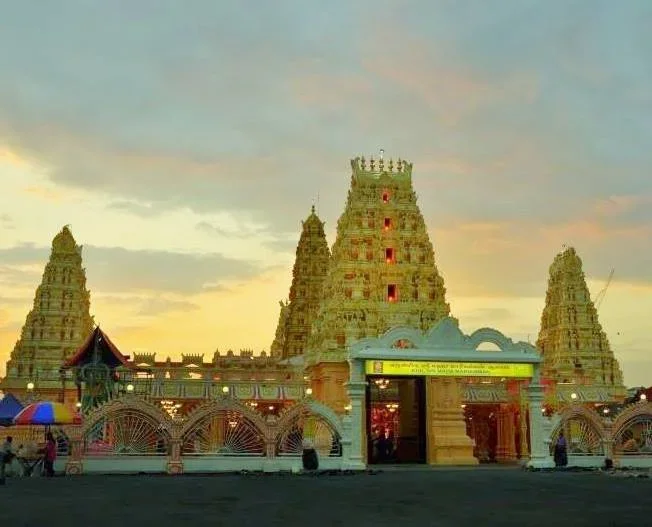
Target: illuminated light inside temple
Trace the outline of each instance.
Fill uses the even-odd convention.
[[[387,288],[387,298],[389,302],[393,302],[396,301],[397,293],[397,286],[394,284],[390,284]]]

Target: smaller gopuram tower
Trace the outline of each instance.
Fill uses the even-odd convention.
[[[587,402],[594,402],[597,394],[591,395],[596,389],[600,389],[613,399],[623,398],[625,391],[621,370],[599,321],[597,311],[590,297],[582,267],[582,262],[574,248],[567,248],[556,256],[549,270],[549,278],[544,309],[541,318],[540,330],[536,344],[544,359],[543,376],[561,386],[568,385],[571,390]],[[587,388],[583,397],[582,385]]]
[[[90,314],[90,294],[86,287],[86,279],[85,270],[82,266],[82,247],[77,245],[69,228],[65,226],[53,239],[50,257],[43,274],[42,281],[36,290],[33,307],[28,314],[19,339],[16,343],[7,365],[7,374],[2,383],[1,389],[18,394],[25,393],[28,383],[33,383],[39,397],[59,395],[61,390],[60,370],[61,364],[76,351],[89,335],[93,328],[93,320]]]
[[[271,347],[271,352],[273,356],[284,359],[303,354],[311,328],[312,322],[318,309],[324,281],[328,268],[330,253],[325,235],[324,224],[317,215],[313,206],[310,214],[302,224],[302,230],[296,251],[296,256],[293,272],[293,278],[290,290],[288,303],[281,302],[281,312],[274,342]]]

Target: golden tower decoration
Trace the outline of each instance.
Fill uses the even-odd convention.
[[[570,384],[607,387],[612,395],[617,398],[624,394],[622,372],[611,348],[608,339],[599,322],[597,311],[590,297],[582,267],[582,262],[574,248],[567,248],[556,256],[549,270],[550,274],[537,345],[544,358],[543,371],[544,377],[562,384]]]
[[[306,220],[302,222],[302,231],[296,251],[296,258],[293,270],[293,278],[289,295],[289,303],[281,303],[281,312],[274,342],[271,348],[272,355],[284,359],[303,354],[312,323],[318,309],[324,281],[328,268],[330,253],[327,243],[324,230],[324,224],[317,215],[313,204],[311,213]]]
[[[339,411],[348,403],[344,387],[348,379],[347,346],[357,339],[379,336],[394,326],[418,327],[425,331],[451,312],[445,298],[444,282],[436,267],[433,248],[412,185],[412,164],[404,161],[365,160],[361,157],[351,160],[352,176],[345,209],[338,221],[336,238],[317,316],[314,321],[306,355],[306,368],[312,380],[315,396]]]
[[[85,270],[82,266],[82,247],[77,245],[69,228],[65,226],[53,239],[50,257],[43,274],[42,281],[36,290],[33,307],[28,314],[19,339],[14,347],[7,365],[7,374],[2,384],[2,388],[17,393],[24,392],[28,383],[39,391],[41,396],[60,392],[61,385],[59,369],[64,360],[74,353],[84,341],[93,328],[93,320],[89,313],[90,305],[90,294],[86,287],[86,279]]]
[[[399,159],[395,164],[391,159],[386,165],[383,159],[366,161],[363,157],[351,160],[352,173],[351,184],[345,209],[338,222],[336,240],[333,246],[329,271],[324,283],[323,295],[318,315],[315,320],[309,346],[309,363],[346,360],[346,346],[354,340],[381,335],[390,328],[403,325],[427,330],[451,311],[445,300],[444,281],[436,267],[433,248],[412,185],[412,164]]]

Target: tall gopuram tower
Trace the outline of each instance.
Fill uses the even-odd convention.
[[[296,251],[296,256],[293,272],[293,278],[289,295],[289,303],[281,303],[281,312],[274,342],[271,348],[272,355],[284,359],[303,354],[311,328],[312,322],[318,310],[324,281],[328,268],[330,253],[325,235],[324,224],[315,213],[314,204],[310,214],[302,224],[302,231]]]
[[[42,280],[36,291],[32,309],[28,314],[19,339],[16,344],[7,363],[7,374],[2,383],[2,389],[18,394],[25,394],[28,383],[32,383],[37,396],[41,398],[58,398],[61,392],[60,368],[65,360],[71,356],[85,340],[93,328],[93,320],[89,313],[90,305],[90,294],[86,287],[85,271],[82,265],[82,247],[77,245],[69,228],[65,226],[53,239],[50,258],[45,267]]]
[[[379,336],[393,326],[417,327],[426,330],[448,315],[450,310],[445,298],[444,282],[435,265],[434,253],[412,184],[412,164],[401,160],[385,162],[382,158],[376,161],[372,157],[368,162],[363,158],[353,158],[351,182],[345,209],[337,224],[337,232],[318,314],[314,322],[306,356],[306,365],[311,377],[315,395],[338,411],[347,403],[344,385],[348,378],[347,345],[360,338]]]
[[[543,376],[556,385],[556,390],[563,401],[568,399],[571,392],[581,400],[588,402],[600,402],[607,398],[612,400],[623,398],[625,391],[621,370],[599,321],[597,311],[590,297],[582,267],[582,262],[574,248],[567,248],[556,256],[549,270],[549,280],[538,339],[536,345],[544,357]]]

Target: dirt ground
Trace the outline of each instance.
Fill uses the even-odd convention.
[[[8,479],[6,486],[0,486],[0,526],[127,526],[136,525],[193,527],[230,525],[251,526],[283,525],[308,527],[348,525],[365,526],[511,526],[614,527],[652,525],[652,479],[619,478],[598,473],[574,472],[531,473],[521,469],[388,470],[374,474],[336,475],[267,475],[153,476],[96,476]]]

